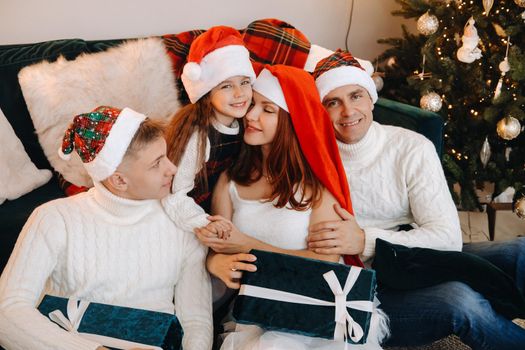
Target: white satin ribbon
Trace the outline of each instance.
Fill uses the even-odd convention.
[[[362,339],[364,332],[362,328],[351,316],[348,312],[347,308],[368,312],[372,312],[374,308],[373,302],[367,300],[347,301],[346,299],[348,294],[353,287],[362,269],[361,268],[352,266],[346,280],[344,288],[342,288],[333,269],[323,275],[331,290],[334,295],[334,301],[327,301],[309,297],[303,295],[276,290],[262,287],[243,284],[240,288],[239,295],[243,295],[253,297],[278,301],[319,306],[335,306],[335,318],[336,326],[334,332],[334,340],[338,341],[343,340],[346,344],[346,339],[350,338],[356,343]]]
[[[108,347],[126,350],[136,348],[140,348],[158,350],[163,350],[160,347],[148,345],[101,335],[78,332],[78,328],[85,313],[90,303],[86,301],[80,301],[76,299],[70,298],[67,304],[67,319],[60,310],[55,310],[48,314],[51,320],[70,332],[75,333],[84,338],[101,344]]]

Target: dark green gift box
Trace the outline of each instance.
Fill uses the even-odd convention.
[[[181,349],[183,330],[176,316],[168,313],[158,312],[140,309],[136,309],[105,304],[97,303],[89,303],[78,327],[77,332],[82,333],[93,334],[161,348],[165,350],[176,350]],[[45,295],[38,308],[41,313],[50,318],[50,313],[58,310],[68,319],[68,302],[72,302],[83,307],[78,301],[71,301],[66,298]],[[111,348],[113,346],[101,343]]]
[[[333,280],[343,289],[352,268],[352,275],[357,275],[355,282],[346,296],[340,296],[339,302],[343,302],[338,311],[338,319],[343,319],[343,331],[353,321],[359,325],[363,332],[362,337],[355,337],[354,329],[349,331],[349,335],[354,335],[354,341],[348,335],[347,342],[353,344],[362,344],[366,342],[370,325],[371,311],[376,286],[375,271],[333,263],[282,254],[254,250],[250,252],[257,257],[256,265],[258,270],[254,273],[244,272],[241,282],[241,289],[234,305],[233,315],[238,323],[257,325],[267,330],[273,330],[329,339],[334,339],[336,326],[336,308],[334,304],[336,297],[324,276],[325,274],[332,275]],[[288,296],[293,300],[287,301],[274,300],[273,295],[259,296],[253,294],[262,292],[271,294],[275,291],[281,291],[295,294]],[[302,296],[324,301],[325,306],[317,305],[317,301],[302,300]],[[352,304],[348,307],[349,300]],[[348,288],[353,284],[349,283]]]

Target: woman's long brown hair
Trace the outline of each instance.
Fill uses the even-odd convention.
[[[211,124],[210,120],[214,115],[214,111],[210,99],[210,94],[208,93],[200,99],[195,104],[189,104],[181,108],[173,117],[166,131],[167,151],[167,156],[174,164],[178,166],[185,151],[190,138],[194,132],[198,132],[198,155],[196,162],[201,165],[198,179],[194,183],[200,183],[207,187],[206,174],[205,159],[206,141],[208,133],[208,129]]]
[[[257,181],[266,173],[272,189],[272,193],[268,201],[277,200],[275,207],[280,208],[288,206],[292,209],[302,211],[311,208],[317,204],[321,197],[322,185],[313,172],[302,152],[289,115],[285,110],[279,109],[277,130],[267,158],[266,164],[263,164],[261,146],[251,146],[243,143],[238,160],[234,164],[229,170],[229,177],[234,181],[242,185],[249,185]]]

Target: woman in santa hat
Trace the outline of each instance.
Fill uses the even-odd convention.
[[[255,271],[254,256],[247,253],[252,249],[270,251],[335,262],[345,262],[352,265],[363,266],[358,256],[321,255],[307,250],[308,226],[323,221],[340,219],[333,206],[339,205],[352,212],[348,185],[338,151],[332,124],[320,100],[313,78],[303,70],[283,65],[267,66],[260,74],[253,85],[254,94],[252,105],[245,118],[244,144],[237,162],[225,173],[221,175],[213,195],[212,212],[231,220],[234,226],[227,240],[220,239],[204,228],[195,230],[200,240],[216,252],[210,251],[207,264],[209,271],[231,288],[240,288],[239,281],[243,271]],[[308,348],[332,348],[335,341],[276,332],[264,332],[256,326],[237,325],[236,331],[227,336],[223,345],[223,349],[278,348],[297,349]],[[367,343],[358,348],[377,349],[388,332],[386,316],[376,309],[372,317],[372,323]]]

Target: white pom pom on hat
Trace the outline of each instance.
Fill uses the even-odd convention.
[[[183,69],[183,73],[188,79],[192,81],[196,81],[200,79],[202,72],[202,70],[199,64],[194,62],[190,62],[186,64],[185,65]]]
[[[255,81],[255,75],[250,58],[249,52],[244,45],[241,35],[237,30],[231,27],[223,26],[217,26],[209,29],[197,37],[191,44],[187,60],[182,73],[181,78],[185,89],[191,102],[195,103],[202,97],[223,81],[234,76],[245,76],[250,78],[251,82]]]

